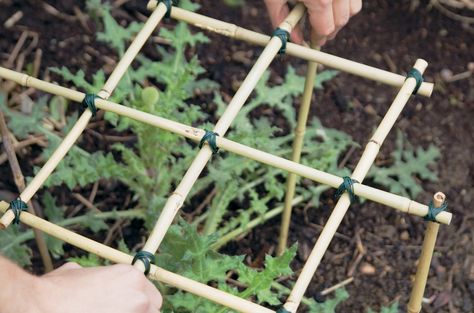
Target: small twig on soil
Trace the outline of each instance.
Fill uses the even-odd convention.
[[[217,187],[214,187],[211,191],[199,205],[189,216],[191,218],[197,215],[200,215],[203,209],[209,204],[216,194],[217,192]]]
[[[73,8],[75,15],[86,32],[92,33],[92,29],[89,27],[88,22],[89,17],[81,11],[79,7],[75,6]]]
[[[17,57],[21,50],[28,36],[28,31],[23,31],[19,38],[10,55],[7,61],[6,62],[6,67],[12,67],[14,63],[14,61]]]
[[[341,161],[338,166],[338,168],[343,168],[352,155],[358,147],[354,145],[353,145],[345,155],[343,159]]]
[[[80,194],[76,193],[72,193],[73,197],[83,204],[85,206],[91,210],[98,212],[101,212],[96,206],[87,199]]]
[[[343,287],[353,282],[354,278],[355,277],[350,277],[330,287],[323,290],[319,293],[320,295],[325,296],[333,292],[338,289]]]
[[[74,16],[71,16],[67,14],[61,12],[51,5],[43,1],[42,5],[43,5],[44,10],[48,13],[60,19],[64,20],[68,22],[74,22],[78,19]]]
[[[4,22],[4,26],[7,30],[8,29],[14,26],[23,16],[24,15],[22,11],[18,11],[15,13],[9,18]]]
[[[354,273],[357,267],[360,263],[364,257],[366,253],[366,250],[362,243],[361,239],[360,234],[363,230],[358,230],[355,235],[357,251],[358,252],[354,253],[355,258],[351,265],[349,267],[347,273],[348,276],[353,276]]]
[[[42,50],[39,48],[38,48],[35,53],[35,55],[33,65],[33,69],[32,76],[34,77],[38,77],[40,68],[41,67],[42,57]]]
[[[12,172],[15,184],[20,192],[24,190],[26,186],[24,177],[22,172],[16,155],[14,146],[11,141],[10,137],[11,135],[8,128],[2,111],[0,111],[0,129],[3,143],[3,147],[7,156]],[[34,231],[37,244],[43,263],[46,272],[52,271],[54,269],[51,258],[48,251],[44,237],[42,232],[36,229]],[[28,206],[28,212],[35,215],[36,214],[34,208],[32,201],[29,201]]]
[[[15,152],[16,152],[31,145],[37,144],[38,145],[43,147],[47,146],[46,138],[45,137],[41,135],[41,136],[29,138],[20,142],[13,144],[13,148]],[[6,153],[2,153],[1,155],[0,153],[0,165],[7,161],[8,157]]]
[[[91,192],[88,199],[90,203],[93,203],[97,194],[99,185],[99,181],[96,181],[93,185]]]

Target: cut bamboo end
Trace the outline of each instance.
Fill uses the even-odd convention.
[[[433,202],[435,206],[436,207],[440,207],[446,200],[446,196],[445,194],[441,192],[437,192],[434,196],[433,198]]]
[[[417,94],[421,94],[427,96],[427,97],[431,97],[434,88],[434,84],[432,83],[427,83],[423,82],[418,91]],[[427,61],[423,59],[418,59],[415,63],[414,68],[421,72],[419,73],[424,73],[428,65]],[[422,92],[420,90],[423,88]]]
[[[10,210],[7,210],[3,215],[0,220],[0,228],[1,230],[5,229],[10,226],[13,221],[15,217],[14,213]]]
[[[422,308],[422,301],[429,273],[432,258],[436,244],[437,236],[440,224],[433,222],[428,222],[427,227],[425,231],[421,254],[419,260],[411,294],[407,307],[407,313],[420,313]],[[441,192],[437,192],[433,197],[433,205],[438,208],[445,202],[446,196]]]
[[[158,3],[158,1],[154,0],[150,0],[147,4],[147,10],[151,11],[155,8],[157,7]]]

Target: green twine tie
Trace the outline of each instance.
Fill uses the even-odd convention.
[[[419,71],[415,68],[413,68],[408,72],[407,77],[408,78],[414,78],[416,81],[416,85],[414,89],[412,94],[414,95],[417,94],[418,91],[420,87],[424,80],[422,75],[420,71]]]
[[[205,142],[207,142],[213,153],[214,154],[216,154],[219,150],[219,148],[217,146],[216,140],[216,136],[218,136],[220,135],[216,133],[211,131],[205,130],[205,134],[202,138],[199,144],[199,148],[202,148]]]
[[[151,264],[154,264],[155,262],[155,255],[147,251],[143,251],[143,250],[136,253],[132,261],[132,265],[134,265],[135,264],[137,260],[139,260],[143,263],[145,267],[145,271],[144,274],[147,275],[149,274],[151,268]]]
[[[173,4],[174,5],[178,5],[178,0],[159,0],[159,2],[161,2],[165,4],[167,8],[167,11],[165,15],[166,18],[170,18],[171,16],[171,12]]]
[[[13,212],[15,217],[13,221],[13,224],[19,224],[21,212],[26,211],[28,208],[27,204],[24,201],[23,202],[19,196],[18,198],[10,202],[10,206],[9,209]]]
[[[292,313],[290,312],[283,307],[279,309],[278,309],[276,313]]]
[[[343,177],[343,182],[338,188],[335,194],[335,199],[339,199],[345,191],[349,194],[351,204],[353,204],[357,199],[357,198],[354,192],[354,188],[353,184],[355,183],[359,183],[358,181],[351,178],[347,176]]]
[[[282,42],[282,46],[279,51],[278,53],[281,54],[285,54],[286,52],[287,41],[289,40],[290,34],[285,30],[280,28],[276,28],[273,33],[272,36],[274,36],[278,37],[281,41]]]
[[[433,201],[430,201],[429,205],[428,206],[428,212],[426,216],[425,215],[424,220],[428,221],[437,222],[436,220],[436,216],[447,209],[448,205],[446,201],[442,203],[442,204],[439,208],[435,207]]]
[[[100,98],[98,99],[103,99],[95,94],[87,93],[84,98],[82,102],[83,108],[86,109],[88,108],[92,113],[92,115],[94,118],[97,112],[97,109],[95,105],[95,99]]]

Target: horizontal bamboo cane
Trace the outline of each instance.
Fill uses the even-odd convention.
[[[20,197],[25,203],[29,202],[34,195],[40,188],[72,147],[84,130],[92,116],[91,110],[85,110],[81,115],[78,120],[67,135],[56,149],[48,160],[25,189],[21,192]],[[150,17],[129,47],[99,93],[98,96],[104,99],[108,99],[115,88],[138,53],[141,48],[147,40],[164,16],[167,10],[166,5],[162,3],[157,8]],[[14,219],[14,214],[10,209],[0,218],[0,229],[8,227]],[[26,80],[20,84],[27,86],[29,77],[22,77]]]
[[[289,312],[295,313],[298,308],[305,293],[327,249],[351,203],[348,193],[346,192],[341,196],[322,231],[305,264],[284,306]],[[383,142],[399,116],[414,90],[416,86],[416,82],[415,78],[408,78],[403,85],[368,144],[352,175],[352,179],[362,182],[367,174],[375,159]],[[428,65],[426,61],[420,59],[415,62],[414,68],[423,73]]]
[[[179,184],[166,203],[149,237],[144,246],[143,250],[153,253],[157,251],[166,233],[191,189],[211,157],[212,153],[208,145],[205,145],[198,153]],[[243,82],[214,128],[213,131],[223,137],[262,76],[282,46],[282,40],[275,36],[268,44]],[[291,33],[292,28],[296,25],[303,15],[305,10],[303,5],[299,4],[292,10],[288,16],[279,27]],[[143,270],[144,266],[142,262],[137,262],[135,265]]]
[[[342,183],[343,179],[335,175],[323,172],[312,168],[241,144],[222,137],[217,137],[216,144],[222,149],[295,174],[302,177],[336,188]],[[118,114],[174,133],[186,137],[198,143],[204,134],[204,130],[192,127],[151,114],[117,104],[113,102],[100,99],[96,99],[96,106],[100,109]],[[382,190],[361,184],[354,184],[354,190],[356,195],[401,211],[407,213],[423,217],[428,213],[428,206],[398,195],[393,194]],[[37,79],[24,74],[0,67],[0,77],[10,80],[27,87],[32,87],[53,94],[64,97],[73,101],[80,102],[84,97],[84,93],[70,89]],[[448,212],[442,212],[436,216],[438,223],[449,224],[453,215]]]
[[[406,77],[373,67],[329,54],[313,49],[292,43],[288,43],[287,48],[287,54],[324,65],[335,69],[356,75],[364,78],[400,88],[403,84]],[[266,35],[243,28],[233,24],[222,21],[193,12],[182,9],[178,7],[173,7],[171,11],[171,16],[176,19],[186,22],[199,28],[218,33],[228,37],[233,38],[262,46],[266,46],[271,37]],[[430,97],[433,87],[433,83],[423,83],[419,89],[418,94],[423,96]],[[148,3],[149,10],[155,8],[159,1],[153,0]]]
[[[298,114],[297,125],[295,129],[295,135],[292,147],[292,161],[296,163],[300,163],[301,153],[304,142],[304,134],[306,130],[306,126],[310,109],[317,69],[317,63],[312,62],[308,62],[303,94],[301,98],[301,103]],[[297,177],[294,173],[289,173],[286,183],[286,190],[284,202],[284,207],[280,229],[277,251],[277,255],[282,255],[287,247],[288,234],[291,220],[292,208],[292,203],[295,193]]]
[[[440,225],[434,222],[428,222],[423,242],[421,255],[418,263],[417,270],[412,290],[407,308],[408,313],[420,313],[422,306],[422,302],[427,280],[429,273],[433,252],[435,248],[437,236]],[[446,196],[441,192],[437,192],[433,198],[433,203],[436,208],[440,208],[446,200]]]
[[[251,313],[257,312],[260,313],[275,313],[274,311],[266,308],[254,303],[203,284],[168,271],[153,265],[152,264],[149,276],[150,278],[207,299],[240,312]],[[101,257],[114,263],[127,264],[131,264],[133,257],[125,253],[100,243],[56,225],[27,212],[25,212],[20,215],[21,222],[32,227],[40,230],[54,237],[64,241],[74,246]],[[5,212],[10,205],[4,201],[0,201],[0,212]]]

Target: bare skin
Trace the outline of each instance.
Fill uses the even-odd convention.
[[[0,291],[1,313],[14,313],[18,312],[27,313],[81,313],[85,312],[96,313],[159,313],[162,302],[161,295],[142,273],[132,266],[128,265],[119,265],[91,268],[81,268],[77,263],[68,263],[54,271],[40,277],[34,276],[24,271],[14,264],[0,256],[0,281],[4,283]]]
[[[312,42],[319,46],[323,45],[329,40],[334,38],[343,26],[345,26],[351,17],[358,13],[362,7],[362,0],[298,0],[306,5],[309,16],[309,20],[312,30]],[[268,10],[272,23],[274,27],[278,26],[286,17],[289,13],[288,0],[264,0]],[[303,43],[303,35],[301,29],[297,27],[291,35],[292,41],[299,44]]]

